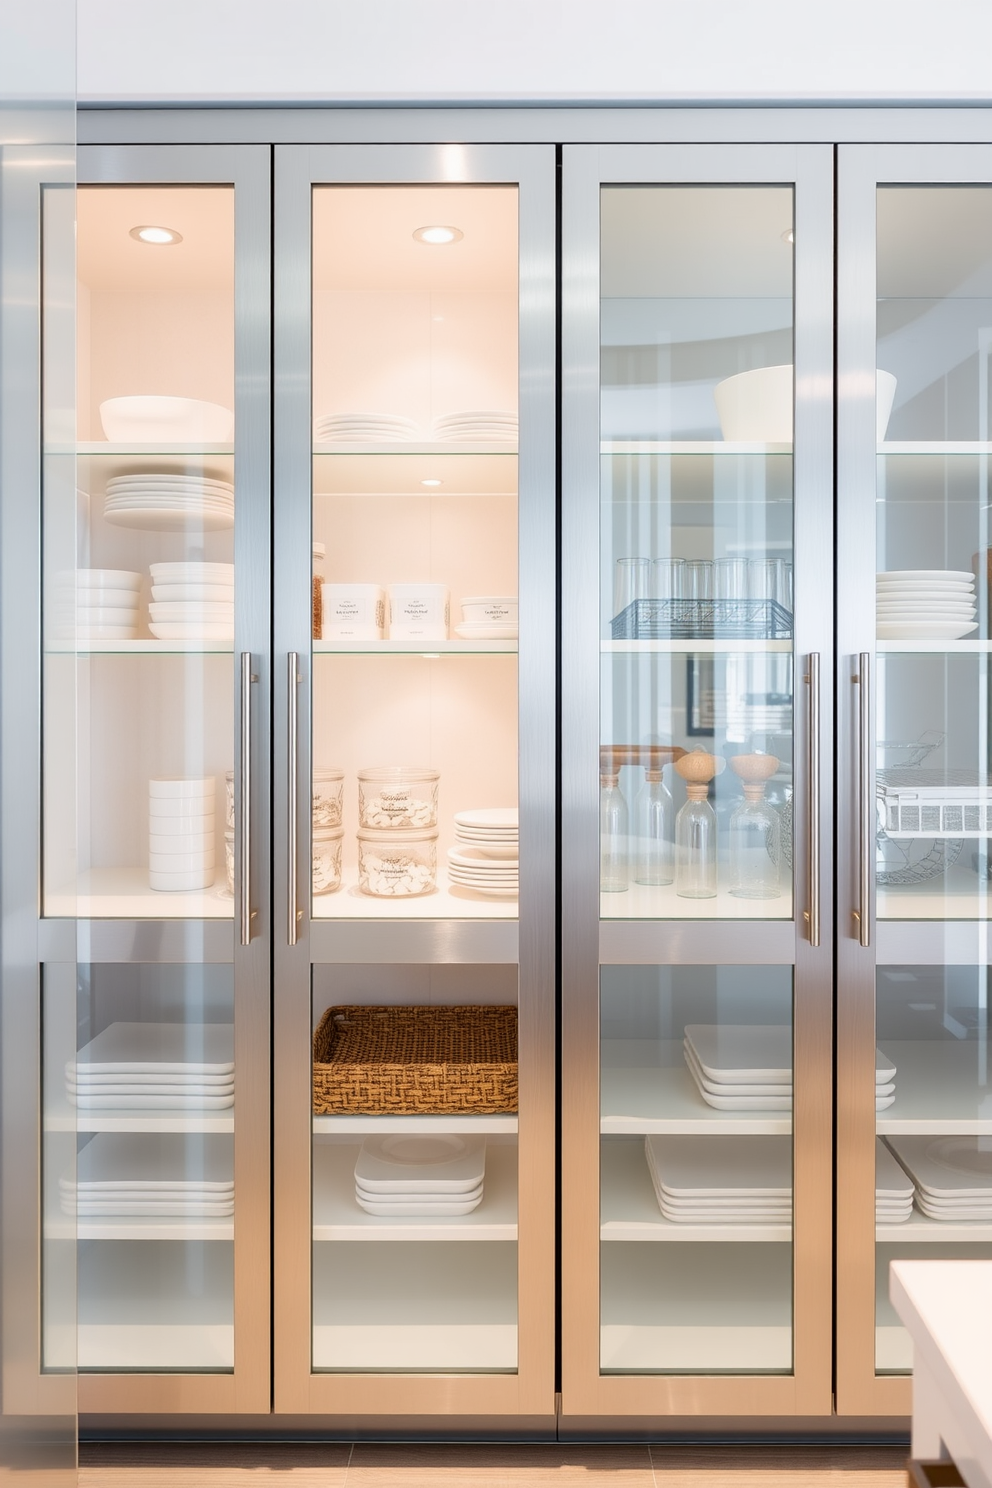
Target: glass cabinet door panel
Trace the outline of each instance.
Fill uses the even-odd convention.
[[[515,186],[320,186],[313,193],[313,530],[314,550],[313,785],[313,916],[317,918],[513,918],[517,911],[517,195]]]
[[[76,523],[49,523],[45,560],[45,913],[88,917],[229,918],[233,916],[234,608],[234,187],[82,187],[78,191],[78,482]]]
[[[601,1366],[603,1373],[789,1373],[793,1358],[792,1327],[792,968],[779,966],[750,968],[605,966],[601,970]]]
[[[602,189],[601,376],[601,884],[603,918],[788,919],[792,914],[793,604],[793,194],[791,186],[609,186]]]
[[[992,829],[988,706],[990,510],[989,356],[992,349],[992,187],[884,186],[877,191],[877,520],[876,855],[877,911],[879,919],[966,919],[988,917],[988,837]]]

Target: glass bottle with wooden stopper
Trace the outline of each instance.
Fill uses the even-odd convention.
[[[676,891],[678,895],[694,899],[713,898],[717,893],[717,821],[715,812],[708,799],[709,781],[724,770],[725,760],[701,750],[694,750],[676,760],[674,768],[686,782],[687,800],[677,815],[675,829],[676,853]]]
[[[673,829],[674,807],[672,795],[664,783],[660,761],[651,761],[644,770],[645,780],[634,800],[634,844],[634,881],[639,885],[658,886],[671,884],[673,880]]]
[[[737,755],[730,760],[730,767],[743,783],[744,798],[733,812],[729,825],[731,879],[730,894],[744,899],[770,899],[780,896],[781,828],[778,811],[765,797],[765,784],[778,770],[780,762],[776,757],[764,754]]]
[[[600,881],[601,892],[607,893],[626,892],[629,886],[629,815],[627,805],[619,784],[619,769],[604,769],[601,761],[600,784]]]

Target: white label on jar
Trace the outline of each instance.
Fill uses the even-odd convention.
[[[378,896],[409,896],[421,894],[434,887],[434,872],[432,868],[414,858],[405,856],[382,856],[366,851],[362,857],[360,885],[366,892]]]
[[[424,826],[433,824],[434,809],[433,803],[411,796],[406,786],[391,788],[387,786],[381,788],[379,796],[365,798],[362,813],[366,825],[374,827],[396,826]]]

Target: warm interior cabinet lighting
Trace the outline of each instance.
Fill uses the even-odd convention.
[[[424,226],[415,230],[413,234],[414,239],[423,243],[435,245],[448,244],[459,241],[464,237],[464,233],[456,227],[450,226],[434,225],[436,226]]]
[[[130,229],[130,237],[145,243],[159,245],[170,245],[177,244],[183,241],[182,235],[177,231],[163,226],[153,225],[139,225]]]

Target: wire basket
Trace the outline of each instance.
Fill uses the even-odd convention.
[[[313,1039],[313,1108],[315,1114],[445,1113],[492,1114],[518,1110],[517,1007],[500,1005],[425,1006],[409,1005],[339,1005],[326,1009]]]
[[[881,822],[888,837],[897,839],[922,837],[960,839],[992,836],[992,789],[986,776],[972,771],[916,768],[878,770],[876,774],[876,787]]]
[[[611,621],[611,631],[613,640],[671,639],[676,640],[711,639],[789,639],[792,635],[792,615],[775,601],[767,599],[635,599]]]

